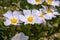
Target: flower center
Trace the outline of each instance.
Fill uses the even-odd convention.
[[[45,11],[48,13],[52,13],[52,11],[53,10],[49,9]]]
[[[30,18],[29,16],[27,20],[30,22],[33,22],[34,18],[30,16]]]
[[[41,2],[41,0],[36,0],[36,2]]]
[[[11,22],[12,24],[16,24],[18,20],[15,18],[11,18]]]
[[[51,5],[53,0],[47,0],[47,3]]]
[[[41,12],[39,17],[44,18],[44,14],[42,13]]]

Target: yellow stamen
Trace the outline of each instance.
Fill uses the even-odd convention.
[[[41,2],[41,0],[36,0],[36,2]]]
[[[50,6],[52,4],[53,0],[47,0],[47,2]]]
[[[11,18],[11,22],[12,24],[16,24],[18,20],[15,18]]]
[[[29,16],[27,20],[30,22],[33,22],[34,20],[34,18],[30,16],[30,18]]]
[[[53,10],[49,9],[45,11],[48,13],[52,13],[52,11]]]
[[[40,16],[38,16],[44,18],[44,14],[42,13],[40,13]]]

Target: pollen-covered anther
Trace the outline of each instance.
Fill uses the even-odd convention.
[[[32,17],[28,17],[28,19],[26,19],[30,22],[33,22],[34,20],[34,18]]]
[[[53,1],[54,0],[47,0],[47,3],[51,5]]]
[[[10,20],[12,24],[16,24],[18,20],[15,18],[11,18],[11,20]]]
[[[36,0],[36,2],[41,2],[41,0]]]
[[[46,12],[48,13],[52,13],[52,10],[51,9],[47,9]]]
[[[39,17],[40,17],[44,18],[44,14],[42,12]]]

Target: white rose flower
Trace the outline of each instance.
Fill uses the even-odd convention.
[[[34,14],[30,11],[32,10],[23,10],[24,15],[20,15],[19,18],[20,16],[20,20],[24,22],[24,24],[33,24],[37,22],[37,17],[32,15]]]
[[[45,15],[42,11],[42,9],[38,10],[34,9],[35,10],[32,10],[34,14],[34,16],[38,17],[37,18],[37,22],[35,23],[39,24],[43,23],[46,24]]]
[[[29,38],[29,36],[25,36],[24,33],[20,32],[21,33],[17,34],[10,39],[13,40],[28,40]]]
[[[36,5],[41,4],[45,1],[43,0],[27,0],[27,2],[33,5],[36,4]]]
[[[60,2],[55,0],[44,0],[46,1],[48,5],[57,6],[59,6]]]
[[[57,11],[52,8],[46,8],[43,10],[46,14],[45,15],[45,19],[50,20],[51,20],[51,19],[56,17],[56,15],[60,15]]]
[[[18,24],[23,22],[19,21],[19,15],[22,15],[20,13],[22,12],[16,11],[13,12],[9,10],[7,13],[6,13],[2,15],[6,18],[6,22],[5,20],[4,25],[6,25],[7,26],[12,24],[13,25],[20,25]]]

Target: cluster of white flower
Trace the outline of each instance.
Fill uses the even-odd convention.
[[[55,11],[52,9],[42,9],[38,10],[34,9],[32,11],[30,10],[23,10],[23,12],[19,11],[15,11],[13,12],[9,10],[7,13],[3,14],[3,15],[6,19],[7,20],[3,23],[7,26],[11,24],[15,25],[19,25],[20,23],[24,22],[24,24],[36,24],[34,23],[39,24],[44,23],[45,25],[46,21],[47,20],[51,20],[51,19],[56,17],[56,15],[60,15],[57,11]],[[22,15],[22,13],[23,13],[23,14]]]
[[[44,7],[38,10],[36,9],[31,10],[27,10],[23,9],[23,13],[22,11],[16,11],[16,10],[13,12],[9,10],[7,13],[3,14],[4,18],[5,16],[6,21],[4,23],[6,26],[11,25],[19,25],[24,22],[24,26],[26,24],[43,24],[41,23],[46,24],[46,20],[51,20],[51,19],[56,17],[56,15],[60,15],[55,8],[56,7],[52,7],[48,8],[44,6],[42,6]],[[59,6],[59,1],[51,0],[27,0],[27,2],[33,5],[36,5],[41,4],[45,1],[48,5],[57,6]],[[11,40],[28,40],[29,38],[29,37],[24,35],[24,33],[18,33],[20,34],[16,34]]]
[[[3,23],[7,26],[12,24],[13,25],[19,25],[24,22],[24,26],[26,24],[43,24],[41,23],[46,24],[46,20],[51,20],[51,19],[56,17],[56,15],[60,15],[55,8],[56,7],[52,7],[48,8],[44,6],[42,6],[44,7],[38,10],[36,9],[31,10],[27,10],[23,9],[23,12],[19,11],[16,11],[16,10],[13,12],[9,10],[7,13],[3,14],[3,15],[6,19],[7,20]],[[45,1],[46,1],[47,4],[55,6],[59,6],[59,1],[52,0],[27,0],[27,2],[33,5],[36,4],[36,5],[41,4]],[[22,15],[22,13],[23,13],[23,14]]]
[[[48,5],[59,6],[60,2],[55,0],[27,0],[27,2],[33,5],[36,5],[41,4],[45,1]]]

